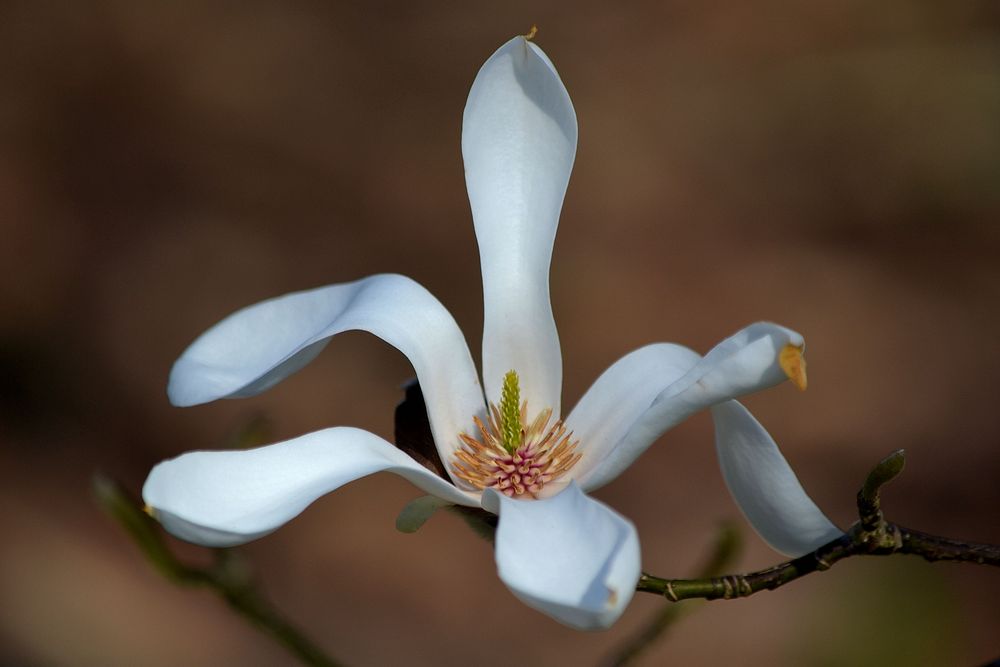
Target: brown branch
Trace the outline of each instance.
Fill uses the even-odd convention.
[[[695,598],[708,600],[742,598],[764,590],[773,590],[813,572],[826,570],[844,558],[865,555],[887,556],[897,554],[917,555],[929,561],[953,561],[1000,566],[1000,546],[967,542],[929,534],[906,528],[885,520],[880,505],[880,489],[902,471],[904,463],[904,450],[897,450],[877,465],[868,476],[857,497],[859,520],[842,536],[799,558],[751,573],[692,579],[666,579],[646,574],[641,575],[636,591],[658,594],[674,602]]]

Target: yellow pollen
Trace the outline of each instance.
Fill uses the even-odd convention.
[[[521,404],[519,417],[520,435],[518,446],[512,450],[505,448],[504,418],[498,405],[492,403],[485,423],[477,417],[473,417],[478,432],[474,435],[459,433],[461,445],[455,452],[450,466],[456,478],[481,491],[491,487],[510,497],[525,497],[536,498],[543,487],[566,473],[582,456],[575,451],[579,442],[574,440],[560,419],[550,425],[552,409],[542,410],[529,425],[527,421],[527,402]]]
[[[789,343],[784,346],[780,352],[778,357],[779,365],[791,381],[800,391],[804,391],[807,387],[806,364],[803,354],[803,346],[797,346]]]

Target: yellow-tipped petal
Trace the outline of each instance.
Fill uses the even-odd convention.
[[[804,391],[807,387],[806,363],[803,354],[803,346],[799,346],[789,343],[784,346],[780,352],[778,360],[781,368],[791,381],[800,391]]]
[[[154,508],[147,504],[143,506],[143,512],[152,518],[157,519],[156,512]]]
[[[536,35],[538,33],[538,29],[537,25],[533,24],[530,29],[528,33],[524,35],[525,40],[531,41]]]

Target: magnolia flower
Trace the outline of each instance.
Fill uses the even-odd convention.
[[[378,471],[396,473],[443,502],[484,509],[498,516],[494,553],[500,579],[523,602],[563,623],[579,629],[607,628],[620,616],[633,595],[640,572],[640,547],[634,524],[587,494],[616,478],[668,429],[702,408],[711,408],[721,469],[734,498],[758,533],[777,550],[793,556],[808,552],[840,534],[804,492],[770,436],[734,398],[790,379],[805,388],[804,341],[798,333],[770,323],[755,323],[723,341],[703,357],[680,345],[660,343],[632,351],[606,370],[565,417],[561,407],[562,355],[549,299],[548,273],[555,232],[576,149],[577,125],[571,100],[548,56],[524,36],[504,44],[481,68],[472,86],[463,117],[462,148],[468,190],[480,253],[484,291],[483,371],[481,385],[464,336],[445,307],[421,285],[402,275],[375,275],[357,281],[289,294],[239,310],[208,330],[185,351],[172,369],[167,393],[176,406],[258,394],[306,366],[338,332],[364,329],[399,349],[411,361],[424,396],[430,428],[445,474],[434,472],[382,438],[358,428],[334,427],[249,451],[196,451],[156,465],[144,485],[143,496],[152,514],[176,537],[207,546],[231,546],[259,538],[292,519],[319,497],[347,483]]]

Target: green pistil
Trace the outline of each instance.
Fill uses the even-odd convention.
[[[513,369],[505,374],[502,389],[500,412],[501,423],[500,428],[503,446],[508,453],[513,454],[521,445],[520,395],[518,375]]]

